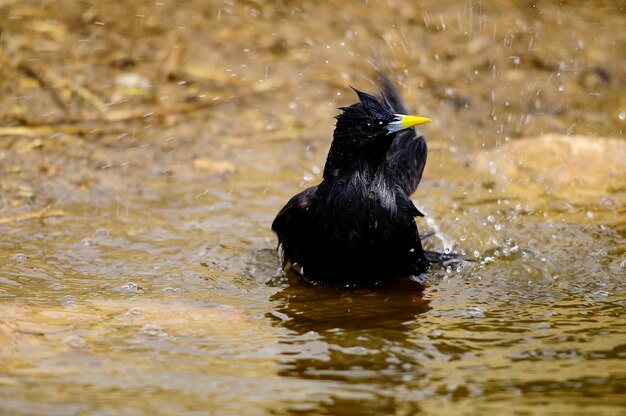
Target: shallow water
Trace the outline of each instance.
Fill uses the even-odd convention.
[[[3,218],[45,206],[63,211],[57,217],[0,223],[0,413],[20,415],[201,414],[623,414],[626,410],[626,199],[619,163],[609,164],[610,155],[622,151],[624,76],[623,28],[608,2],[595,2],[579,9],[546,5],[540,10],[513,2],[436,2],[398,20],[396,4],[353,5],[352,14],[325,6],[274,8],[254,3],[210,5],[184,1],[184,7],[133,4],[132,14],[118,8],[81,10],[81,15],[116,27],[121,34],[137,41],[128,48],[134,53],[169,38],[168,18],[192,32],[183,42],[194,50],[173,82],[155,79],[160,94],[202,93],[219,98],[214,108],[157,121],[148,116],[121,126],[122,133],[43,134],[34,145],[30,138],[14,138],[0,149]],[[344,289],[311,285],[279,271],[271,222],[288,197],[319,180],[337,106],[352,102],[347,83],[368,89],[375,59],[386,62],[388,73],[401,74],[409,107],[436,120],[424,128],[431,151],[423,182],[413,198],[427,218],[417,220],[421,232],[437,231],[425,244],[431,249],[461,252],[476,262],[431,270],[425,289],[402,279],[371,289]],[[70,39],[78,18],[52,1],[47,8],[0,2],[6,26],[32,30],[63,45],[63,35]],[[549,132],[586,134],[579,141],[608,150],[600,135],[616,136],[615,148],[594,158],[545,153],[506,153],[511,145]],[[112,37],[124,53],[124,43],[107,32],[93,32],[94,55]],[[590,162],[588,179],[577,177],[576,163]],[[54,52],[54,41],[33,52],[36,58]],[[131,71],[150,74],[150,58]],[[74,68],[106,71],[86,55],[89,65]],[[239,75],[213,69],[209,65],[237,68]],[[596,65],[613,75],[606,84]],[[250,46],[254,58],[234,53]],[[128,105],[138,105],[143,98],[128,96]],[[288,14],[317,19],[288,20]],[[548,145],[537,138],[530,147]],[[177,76],[192,79],[187,87]],[[593,24],[594,37],[584,29]]]
[[[527,411],[539,405],[545,413],[618,413],[623,410],[625,341],[624,239],[607,224],[600,226],[581,214],[578,224],[560,219],[561,213],[545,211],[539,216],[516,211],[512,200],[502,206],[482,190],[466,192],[462,184],[420,192],[419,204],[438,214],[432,222],[449,241],[481,253],[476,264],[430,273],[428,286],[423,292],[409,282],[393,282],[375,290],[343,290],[309,284],[280,275],[268,225],[285,189],[276,196],[248,181],[249,172],[232,175],[221,184],[231,192],[215,190],[195,199],[204,190],[193,184],[173,188],[154,183],[155,202],[129,198],[127,207],[113,206],[87,214],[79,206],[67,208],[67,217],[46,219],[45,224],[19,223],[4,230],[1,251],[3,328],[1,406],[10,414],[264,413],[289,411],[314,414],[397,413],[485,413],[494,410]],[[458,210],[448,210],[453,200],[461,200]],[[468,184],[480,180],[463,175]],[[433,237],[432,246],[443,245]]]

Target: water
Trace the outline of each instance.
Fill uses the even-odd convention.
[[[68,206],[66,217],[46,219],[45,224],[16,223],[4,230],[2,242],[1,328],[3,338],[0,389],[2,407],[11,414],[159,414],[220,412],[254,414],[293,412],[320,414],[451,412],[531,411],[538,405],[547,413],[597,411],[618,414],[624,403],[625,302],[623,271],[624,241],[621,235],[588,221],[580,212],[580,224],[558,221],[558,214],[541,215],[513,214],[504,229],[498,232],[484,214],[501,210],[490,199],[470,196],[462,206],[473,207],[457,221],[446,212],[447,200],[461,198],[465,192],[457,187],[421,194],[420,203],[434,211],[443,210],[440,227],[451,240],[470,235],[459,247],[479,249],[479,262],[448,271],[434,270],[423,293],[412,282],[394,282],[375,290],[344,290],[312,285],[278,273],[273,237],[267,230],[279,198],[265,192],[265,186],[250,184],[246,171],[227,178],[221,186],[232,191],[226,196],[210,193],[197,199],[199,184],[151,184],[159,198],[151,204],[139,198],[129,200],[127,211],[112,206],[95,213]],[[493,249],[482,248],[478,242],[493,241]],[[276,190],[282,198],[290,190]]]
[[[71,44],[88,79],[113,79],[123,71],[142,73],[166,107],[179,98],[216,100],[213,106],[194,111],[101,124],[80,134],[54,131],[5,141],[0,149],[2,205],[0,228],[0,413],[15,415],[206,414],[623,414],[626,408],[626,217],[621,152],[623,137],[623,29],[609,3],[575,9],[545,3],[540,10],[506,2],[436,2],[399,18],[394,4],[354,5],[349,12],[328,6],[275,6],[227,3],[202,7],[191,1],[181,6],[146,4],[100,9],[59,8],[56,2],[28,4],[0,5],[10,44],[20,48],[19,36],[47,42],[28,57],[53,59]],[[417,220],[421,232],[437,231],[426,243],[430,249],[460,251],[477,262],[431,270],[425,290],[408,280],[388,282],[373,290],[349,290],[313,285],[280,273],[270,221],[290,196],[319,179],[337,107],[353,102],[348,83],[367,91],[373,71],[367,58],[393,56],[386,71],[401,76],[408,107],[436,121],[423,129],[431,148],[423,182],[413,199],[427,218]],[[155,77],[150,59],[124,67],[118,60],[151,50],[149,36],[175,51],[178,42],[193,49],[178,67],[170,63],[173,81]],[[150,114],[153,96],[138,85],[138,90],[109,92],[129,101],[118,106],[145,106]],[[115,40],[120,50],[104,67],[92,54]],[[14,216],[47,208],[63,211],[52,217],[18,221]],[[547,132],[579,134],[566,154],[564,142],[547,140]],[[33,90],[25,97],[47,114],[45,92]],[[84,23],[94,36],[73,32],[78,20]],[[110,34],[114,31],[136,42],[134,49]],[[103,86],[92,80],[95,93],[108,96]],[[584,28],[600,20],[593,35]],[[380,25],[366,26],[374,14]]]

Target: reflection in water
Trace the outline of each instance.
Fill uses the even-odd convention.
[[[312,331],[321,332],[339,330],[347,330],[356,331],[364,329],[390,328],[397,329],[413,322],[419,314],[429,310],[428,301],[423,298],[423,286],[407,278],[400,278],[384,282],[372,288],[348,289],[326,285],[314,285],[290,273],[286,278],[289,284],[275,295],[273,300],[282,302],[284,306],[278,310],[289,318],[285,324],[288,328],[301,333]]]
[[[386,282],[373,289],[348,290],[324,285],[313,285],[289,274],[287,285],[271,298],[279,305],[273,316],[276,325],[287,330],[281,340],[282,349],[279,374],[286,377],[336,383],[342,387],[329,397],[319,401],[317,411],[329,414],[347,413],[362,414],[374,411],[379,413],[393,411],[394,405],[393,392],[396,387],[409,380],[420,376],[420,366],[412,352],[413,345],[409,339],[412,327],[419,323],[420,316],[431,308],[421,285],[408,279],[398,279]]]

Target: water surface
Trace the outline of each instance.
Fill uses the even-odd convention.
[[[513,2],[422,2],[418,7],[387,2],[346,6],[242,3],[112,4],[106,7],[85,1],[64,9],[59,2],[10,2],[0,2],[6,55],[45,68],[83,84],[104,99],[111,111],[97,114],[84,92],[64,117],[47,92],[22,72],[2,73],[15,87],[4,86],[3,127],[31,126],[49,120],[36,136],[4,136],[0,153],[2,204],[0,230],[0,413],[20,415],[199,414],[624,414],[626,407],[626,191],[618,155],[623,152],[624,42],[623,7],[606,2],[559,6],[557,1],[531,7]],[[397,80],[411,110],[436,120],[423,129],[431,150],[422,185],[413,197],[426,219],[417,220],[421,232],[437,231],[426,243],[430,249],[458,251],[477,262],[431,270],[424,290],[410,281],[393,281],[373,289],[345,289],[311,285],[279,271],[271,222],[288,197],[319,180],[337,108],[355,101],[347,84],[375,92],[375,68],[380,68]],[[19,221],[17,215],[59,209],[58,215]],[[566,146],[546,139],[547,132],[576,144],[571,153],[560,153]],[[122,119],[100,119],[115,110]],[[146,116],[130,117],[137,106]]]

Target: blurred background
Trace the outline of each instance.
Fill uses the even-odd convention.
[[[550,133],[621,137],[624,126],[626,41],[624,30],[624,1],[556,2],[464,1],[414,2],[354,2],[339,6],[290,2],[169,2],[3,1],[0,5],[2,37],[0,122],[2,126],[3,210],[25,203],[43,206],[49,201],[92,201],[100,195],[108,198],[117,195],[113,187],[139,185],[125,176],[185,175],[195,158],[233,159],[279,142],[292,152],[314,151],[310,164],[321,166],[331,137],[336,107],[355,101],[348,85],[376,92],[376,72],[380,70],[398,82],[410,108],[436,121],[423,129],[431,146],[463,151],[480,147],[492,147],[510,140]],[[305,168],[300,158],[288,156],[269,148],[273,161],[256,156],[257,168],[301,171]]]
[[[626,195],[626,1],[353,1],[341,2],[0,0],[0,413],[15,414],[407,414],[518,413],[619,414],[625,411]],[[432,271],[425,293],[411,288],[352,291],[310,286],[279,273],[270,221],[290,196],[319,181],[338,109],[357,100],[349,86],[376,94],[379,71],[393,79],[412,113],[435,120],[418,131],[427,137],[430,152],[423,182],[413,198],[427,219],[417,221],[421,231],[437,231],[430,248],[455,251],[476,259],[476,265]]]

